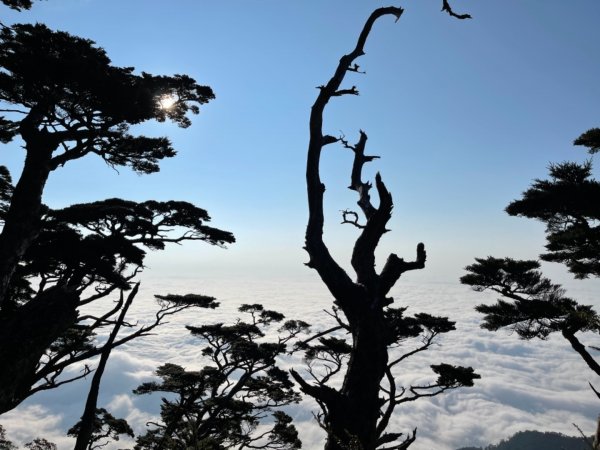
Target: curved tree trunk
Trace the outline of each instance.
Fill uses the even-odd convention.
[[[356,88],[342,89],[341,85],[347,72],[360,72],[354,60],[364,54],[364,46],[372,27],[378,18],[389,14],[399,19],[403,10],[395,6],[376,9],[366,22],[353,51],[341,58],[333,76],[326,85],[320,87],[320,92],[311,110],[306,177],[309,209],[305,248],[310,258],[307,265],[317,271],[347,319],[353,342],[347,369],[341,389],[336,390],[322,384],[308,384],[296,371],[291,373],[304,392],[316,399],[323,409],[322,424],[327,433],[326,450],[358,449],[365,450],[375,449],[380,445],[383,432],[377,427],[381,414],[380,385],[388,366],[388,355],[384,309],[392,300],[385,297],[403,272],[425,267],[425,252],[423,246],[419,244],[416,262],[407,262],[391,254],[381,273],[375,271],[375,250],[391,216],[392,198],[378,174],[375,180],[380,202],[378,209],[372,206],[369,195],[371,184],[361,181],[362,165],[378,157],[364,155],[367,136],[362,131],[357,145],[350,145],[344,139],[322,134],[324,109],[331,98],[346,95],[358,95]],[[359,196],[358,204],[367,220],[365,225],[358,225],[358,213],[345,212],[356,217],[356,221],[345,221],[363,229],[353,248],[352,265],[356,273],[355,283],[331,256],[323,240],[323,197],[325,189],[319,174],[320,157],[323,146],[339,142],[354,152],[350,189],[355,190]],[[408,448],[413,438],[393,448]]]
[[[56,148],[56,144],[47,131],[38,129],[42,116],[40,111],[41,107],[33,107],[28,115],[21,123],[20,129],[21,135],[26,143],[25,149],[27,153],[22,173],[12,195],[11,202],[0,238],[0,310],[5,308],[10,281],[20,260],[39,232],[43,190],[51,170],[52,153]]]
[[[37,381],[36,374],[37,365],[49,346],[76,321],[79,296],[73,291],[63,287],[55,286],[41,293],[11,314],[0,318],[0,414],[11,410],[28,397],[32,385]]]
[[[79,431],[75,445],[74,450],[85,450],[92,447],[93,439],[94,428],[96,416],[97,404],[100,388],[101,380],[112,349],[120,329],[125,321],[125,317],[139,289],[139,283],[137,283],[129,294],[122,308],[118,318],[108,338],[100,357],[100,360],[92,378],[88,395],[80,423]],[[123,293],[121,290],[121,303],[123,300]]]
[[[0,368],[0,414],[13,408],[25,399],[35,380],[36,369],[40,359],[48,347],[76,321],[79,296],[67,287],[55,287],[39,294],[22,307],[9,301],[11,279],[24,254],[39,233],[42,203],[42,193],[51,169],[52,152],[56,147],[56,143],[45,129],[39,130],[42,117],[42,106],[33,107],[20,126],[20,133],[25,141],[26,157],[22,173],[12,195],[10,206],[4,221],[4,226],[0,235]]]

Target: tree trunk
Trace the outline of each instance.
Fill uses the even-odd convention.
[[[0,320],[0,414],[13,409],[27,397],[32,386],[37,382],[36,371],[40,359],[51,344],[71,326],[75,323],[77,316],[78,294],[65,288],[56,286],[44,291],[26,304],[8,315],[3,315]]]
[[[50,165],[53,150],[57,147],[52,142],[48,133],[36,131],[29,134],[23,133],[26,140],[26,147],[27,155],[22,173],[13,193],[11,202],[0,238],[0,309],[4,308],[9,289],[10,281],[20,260],[39,232],[43,190],[51,170]]]
[[[101,380],[114,343],[117,336],[122,325],[125,321],[125,317],[139,289],[139,283],[137,283],[129,294],[122,308],[118,318],[112,330],[101,354],[99,363],[93,376],[84,411],[82,415],[78,434],[74,450],[85,450],[89,448],[92,441],[96,416],[97,404],[100,388]],[[123,299],[123,293],[121,290],[121,303]]]
[[[381,308],[371,309],[365,299],[362,310],[357,316],[361,318],[353,329],[353,347],[341,391],[342,402],[329,405],[328,426],[328,437],[325,450],[368,449],[375,449],[378,437],[377,432],[377,427],[381,406],[379,396],[380,383],[385,374],[385,370],[388,362],[387,346],[384,337],[384,326]]]
[[[374,450],[377,446],[379,436],[377,425],[381,413],[380,384],[386,370],[388,361],[385,323],[382,309],[388,302],[385,296],[403,271],[424,267],[424,250],[418,263],[407,263],[393,254],[380,275],[375,272],[375,250],[380,239],[386,231],[385,225],[391,216],[392,198],[378,174],[375,181],[380,200],[379,209],[370,204],[369,191],[372,185],[361,181],[362,166],[377,157],[365,156],[364,152],[367,136],[362,130],[359,142],[354,146],[349,145],[344,139],[322,134],[324,108],[331,98],[346,95],[358,95],[356,88],[342,89],[341,85],[348,71],[360,72],[357,64],[352,65],[355,59],[364,54],[364,45],[375,21],[384,15],[393,15],[398,19],[404,11],[400,8],[390,7],[376,9],[367,20],[353,51],[341,58],[333,76],[324,86],[320,86],[320,92],[311,110],[310,127],[306,174],[309,216],[306,232],[306,249],[310,258],[307,265],[317,271],[347,319],[352,336],[352,349],[342,388],[338,391],[322,384],[312,385],[303,380],[297,372],[292,371],[293,378],[301,385],[304,392],[314,397],[323,408],[323,425],[327,432],[326,450]],[[358,204],[367,219],[366,225],[360,227],[357,220],[351,223],[363,230],[355,244],[351,263],[357,274],[357,281],[353,282],[347,274],[331,256],[323,240],[323,197],[325,190],[319,174],[320,157],[323,147],[340,141],[354,152],[354,163],[352,168],[350,189],[355,190],[359,196]]]
[[[30,112],[20,124],[20,133],[26,144],[26,157],[22,173],[12,195],[10,206],[4,221],[4,225],[0,237],[0,414],[13,408],[26,398],[33,384],[37,381],[35,377],[37,364],[48,347],[76,321],[77,313],[78,295],[65,287],[56,287],[41,293],[22,306],[18,306],[14,300],[9,298],[11,279],[24,254],[39,233],[43,190],[51,170],[51,162],[52,154],[57,145],[48,132],[39,128],[44,115],[44,107],[39,105],[31,108]]]

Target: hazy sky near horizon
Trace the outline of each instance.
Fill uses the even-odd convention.
[[[391,251],[412,260],[417,242],[426,243],[429,267],[413,278],[456,280],[473,257],[490,255],[534,258],[543,250],[543,227],[529,220],[508,217],[502,209],[536,178],[545,176],[549,162],[586,159],[586,153],[570,144],[583,131],[599,125],[600,67],[598,63],[600,2],[589,0],[566,3],[555,0],[453,1],[454,10],[473,14],[473,20],[458,21],[440,12],[441,0],[391,2],[348,0],[234,0],[228,1],[184,0],[53,0],[36,2],[30,11],[18,13],[2,8],[3,23],[37,22],[93,40],[107,51],[114,64],[156,74],[184,73],[213,88],[217,97],[193,118],[193,127],[183,130],[169,124],[145,124],[139,131],[152,135],[166,135],[172,139],[179,156],[162,163],[161,173],[141,177],[121,168],[118,173],[92,157],[71,163],[51,175],[43,200],[53,208],[110,197],[191,201],[208,210],[215,226],[232,231],[239,241],[226,251],[200,244],[173,247],[148,259],[150,271],[194,276],[236,274],[271,276],[305,273],[302,245],[307,214],[304,176],[309,110],[317,94],[315,87],[328,81],[340,56],[350,51],[367,16],[375,7],[393,4],[406,8],[398,24],[389,16],[377,22],[359,64],[366,74],[348,74],[345,86],[356,85],[361,95],[334,99],[326,111],[324,132],[355,140],[361,128],[370,136],[366,153],[380,155],[364,172],[370,178],[379,170],[394,197],[395,213],[381,247],[381,258]],[[356,197],[348,189],[351,153],[339,146],[329,146],[323,155],[322,172],[326,186],[326,241],[343,263],[348,260],[356,229],[340,225],[340,210],[355,207]],[[23,154],[17,142],[4,149],[3,160],[17,177]]]

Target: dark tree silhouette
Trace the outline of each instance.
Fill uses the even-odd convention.
[[[0,133],[5,142],[18,135],[25,143],[26,158],[21,176],[15,187],[0,239],[0,308],[4,305],[10,280],[20,260],[39,232],[43,189],[50,172],[72,160],[94,153],[111,166],[128,166],[140,173],[158,172],[158,163],[161,159],[174,156],[175,152],[168,139],[136,136],[129,133],[129,126],[153,119],[160,121],[169,119],[186,128],[191,123],[186,112],[198,113],[200,105],[215,97],[210,88],[196,84],[194,80],[184,75],[169,77],[146,74],[134,75],[133,69],[112,66],[106,54],[91,41],[73,36],[67,33],[53,31],[42,25],[17,24],[11,27],[4,27],[0,33],[0,101],[8,106],[0,110],[11,115],[2,119]],[[176,100],[170,108],[161,108],[160,97],[173,96]]]
[[[199,106],[214,98],[211,89],[184,75],[167,76],[135,75],[133,69],[113,66],[103,50],[90,41],[38,25],[4,26],[0,32],[0,112],[0,141],[7,143],[18,137],[23,141],[26,155],[22,174],[13,188],[7,168],[0,168],[0,214],[3,226],[0,236],[0,368],[0,413],[13,408],[29,395],[85,376],[90,370],[88,365],[81,375],[66,379],[60,377],[68,366],[102,353],[104,347],[94,344],[94,335],[101,329],[115,326],[124,304],[123,300],[112,303],[99,315],[79,315],[78,308],[103,299],[113,292],[130,289],[133,278],[142,269],[146,250],[163,249],[166,243],[198,239],[218,246],[235,241],[231,234],[205,225],[210,219],[206,211],[185,202],[134,202],[112,199],[55,210],[42,204],[43,188],[51,172],[72,160],[92,154],[99,156],[110,166],[128,166],[138,173],[158,172],[160,160],[176,155],[168,139],[132,135],[128,127],[150,120],[171,120],[183,128],[192,124],[186,114],[199,112]],[[148,333],[168,315],[194,305],[177,305],[162,301],[155,322],[136,329],[126,336],[117,338],[112,345],[117,346]],[[160,102],[166,97],[173,99],[173,104],[166,109]]]
[[[120,419],[116,418],[104,408],[97,408],[94,412],[90,434],[87,440],[88,442],[82,448],[88,450],[95,450],[105,447],[109,441],[118,441],[121,436],[125,436],[134,437],[134,432],[125,419]],[[82,420],[68,430],[67,434],[77,438],[78,444],[82,433]]]
[[[510,215],[538,219],[546,224],[547,252],[539,256],[545,261],[563,263],[579,280],[591,276],[600,277],[600,206],[596,203],[600,196],[600,184],[592,178],[592,165],[590,160],[583,164],[567,162],[550,166],[550,180],[536,180],[529,190],[523,193],[523,198],[513,202],[505,209]]]
[[[49,441],[44,438],[37,438],[32,441],[25,444],[25,447],[29,450],[57,450],[57,445]]]
[[[17,448],[12,442],[6,438],[6,432],[3,426],[1,424],[0,426],[0,449],[5,450],[16,450]]]
[[[461,278],[461,282],[471,286],[477,291],[490,290],[499,293],[509,301],[499,300],[495,305],[479,305],[475,309],[485,315],[482,327],[494,331],[504,328],[508,328],[516,332],[522,339],[546,338],[552,333],[559,332],[597,375],[600,375],[600,366],[575,334],[582,332],[600,333],[600,318],[591,305],[581,305],[566,296],[560,285],[554,284],[542,275],[537,261],[520,261],[507,258],[501,259],[489,257],[484,259],[477,258],[475,264],[465,267],[469,273]]]
[[[287,352],[287,343],[309,328],[303,321],[287,320],[278,330],[279,336],[275,342],[264,338],[285,318],[283,314],[265,309],[258,304],[240,306],[239,311],[250,314],[252,320],[248,322],[238,321],[231,326],[220,323],[187,328],[207,345],[201,352],[210,364],[192,372],[174,364],[165,364],[156,369],[160,382],[146,382],[135,390],[135,394],[166,393],[171,395],[162,399],[161,423],[154,423],[152,429],[138,439],[137,449],[185,449],[190,448],[215,449],[296,449],[302,447],[295,428],[291,423],[291,418],[279,408],[301,400],[287,373],[277,366],[277,358]],[[172,301],[179,301],[180,296],[166,296]]]
[[[499,299],[495,305],[479,305],[475,309],[484,314],[483,328],[495,331],[505,327],[513,330],[523,339],[546,338],[552,333],[560,333],[596,375],[600,376],[600,364],[590,351],[600,349],[584,345],[577,335],[584,332],[600,333],[600,317],[591,305],[581,305],[576,301],[565,296],[565,292],[560,285],[554,284],[539,271],[540,265],[537,261],[520,261],[509,258],[488,258],[476,258],[476,263],[465,267],[468,273],[461,278],[461,283],[472,286],[475,291],[491,290],[503,296],[506,300]],[[550,180],[536,180],[520,199],[512,202],[506,209],[509,214],[537,219],[546,224],[547,252],[541,255],[542,260],[563,263],[575,277],[580,279],[592,276],[600,277],[600,182],[592,178],[592,162],[588,161],[582,164],[567,162],[550,165]],[[600,129],[591,129],[575,140],[573,144],[586,146],[591,155],[600,150]],[[595,393],[600,397],[600,393],[590,384]]]
[[[7,6],[18,11],[25,9],[30,9],[32,5],[32,0],[2,0],[2,3]]]
[[[575,335],[580,332],[600,333],[600,317],[590,305],[581,305],[566,296],[560,285],[554,284],[539,271],[540,265],[537,261],[518,261],[508,258],[501,259],[490,257],[476,259],[476,263],[465,268],[468,273],[461,278],[461,282],[480,292],[487,289],[497,292],[508,300],[498,300],[496,305],[480,305],[475,308],[485,315],[482,327],[492,330],[509,327],[524,339],[545,338],[551,333],[560,332],[593,371],[600,376],[600,365]],[[600,183],[591,177],[592,161],[581,164],[566,162],[550,166],[550,180],[535,180],[531,187],[523,193],[522,199],[513,201],[506,209],[509,214],[538,219],[546,224],[547,253],[540,255],[543,260],[563,263],[578,278],[600,275],[599,253],[600,247]],[[591,129],[575,140],[574,144],[586,146],[593,155],[600,147],[600,129]]]
[[[367,450],[376,448],[407,449],[415,439],[416,430],[407,436],[386,430],[395,407],[422,397],[430,397],[454,388],[472,385],[474,379],[479,377],[472,369],[444,364],[430,366],[435,376],[429,384],[404,387],[396,387],[394,371],[407,358],[428,349],[439,335],[454,329],[454,323],[445,318],[421,314],[414,317],[404,317],[405,308],[389,308],[393,300],[387,294],[405,271],[424,268],[426,259],[424,244],[418,244],[415,261],[406,261],[394,254],[390,255],[380,273],[375,270],[375,250],[386,229],[393,206],[392,197],[378,173],[375,182],[380,204],[375,208],[370,199],[371,183],[362,180],[362,166],[378,157],[364,155],[368,135],[361,131],[358,142],[352,146],[346,139],[323,134],[323,114],[326,106],[332,98],[344,95],[358,95],[357,87],[343,88],[342,84],[347,72],[362,73],[355,60],[364,54],[365,43],[374,24],[380,17],[393,16],[398,20],[404,11],[399,7],[388,7],[375,10],[366,22],[354,50],[341,58],[333,76],[325,85],[319,87],[320,92],[312,108],[310,119],[310,135],[306,173],[309,209],[305,248],[310,256],[308,267],[315,269],[335,299],[334,316],[339,325],[317,335],[319,344],[311,345],[312,339],[304,341],[312,382],[305,381],[297,371],[291,371],[304,392],[314,398],[322,409],[318,419],[327,434],[326,450],[358,448]],[[320,178],[319,169],[321,150],[326,146],[338,142],[355,154],[349,185],[359,196],[358,204],[365,219],[365,224],[359,223],[359,213],[343,211],[343,222],[355,225],[361,231],[353,249],[351,263],[356,273],[356,282],[352,280],[331,256],[323,239],[323,199],[325,187]],[[399,347],[407,338],[421,336],[423,341],[420,345],[396,357],[389,358],[389,347]],[[351,343],[344,342],[344,336],[325,337],[329,332],[344,330],[351,336]],[[340,388],[332,387],[332,377],[344,371]],[[449,5],[444,1],[444,10],[454,15]],[[323,363],[320,370],[314,365],[319,362]]]
[[[125,322],[125,318],[139,287],[139,282],[132,290],[122,308],[114,326],[100,355],[100,359],[93,375],[87,399],[81,419],[67,434],[76,436],[75,450],[92,450],[106,445],[97,443],[100,439],[111,437],[117,441],[119,434],[128,434],[133,437],[133,432],[124,420],[117,420],[104,409],[98,409],[97,405],[101,381],[110,354],[121,327]],[[123,301],[123,295],[121,290],[121,301]]]
[[[57,445],[43,438],[37,438],[32,441],[25,444],[25,447],[30,450],[57,450]],[[4,427],[0,424],[0,450],[17,450],[18,447],[11,441],[6,438],[6,433]]]
[[[117,199],[111,199],[100,202],[73,206],[55,211],[47,210],[42,219],[43,226],[37,238],[25,254],[12,281],[12,293],[0,316],[0,344],[0,359],[15,370],[0,372],[0,410],[10,409],[30,394],[54,387],[67,380],[59,378],[67,367],[101,353],[103,349],[93,344],[94,335],[102,329],[113,327],[124,302],[111,303],[101,315],[76,315],[74,308],[102,301],[115,291],[129,288],[129,284],[142,268],[145,254],[144,249],[162,249],[166,243],[189,239],[199,239],[218,244],[231,241],[230,234],[205,226],[203,221],[208,219],[206,212],[185,202],[147,202],[139,203]],[[136,337],[147,334],[160,323],[164,317],[194,305],[178,305],[162,302],[154,323],[146,325],[115,341],[115,345],[120,345]],[[72,293],[72,304],[58,299],[49,302],[47,294],[63,286]],[[176,225],[186,227],[181,234],[167,232]],[[23,339],[24,333],[29,333],[29,339]],[[22,376],[14,377],[18,371]]]

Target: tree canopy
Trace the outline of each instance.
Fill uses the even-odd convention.
[[[506,210],[510,215],[537,219],[546,224],[547,252],[539,256],[545,261],[563,263],[578,278],[600,275],[600,207],[597,201],[600,196],[600,183],[592,178],[592,162],[588,161],[583,164],[568,162],[550,165],[550,180],[535,180],[531,187],[523,193],[523,197],[509,204]]]
[[[18,24],[11,27],[4,27],[0,33],[0,66],[4,69],[0,76],[0,100],[14,107],[3,111],[11,114],[11,118],[3,118],[0,131],[4,142],[19,134],[27,143],[47,147],[50,153],[60,149],[48,162],[51,170],[90,153],[98,155],[110,166],[130,166],[133,170],[143,173],[156,172],[161,159],[174,156],[175,152],[168,139],[136,136],[129,133],[129,127],[151,119],[161,122],[168,119],[185,128],[192,124],[186,113],[198,114],[200,106],[215,97],[210,87],[199,85],[187,75],[155,76],[147,73],[135,74],[133,68],[113,66],[105,51],[95,45],[93,41],[77,37],[61,31],[54,31],[42,24]],[[166,97],[175,99],[168,107],[163,107],[160,100]],[[22,120],[16,120],[15,115],[23,115]]]
[[[485,315],[482,327],[495,331],[505,327],[513,330],[523,339],[546,338],[553,333],[560,333],[571,345],[593,372],[600,376],[600,365],[590,351],[590,347],[583,344],[580,339],[581,333],[588,332],[597,335],[600,331],[600,317],[591,305],[583,305],[566,296],[563,288],[542,275],[539,262],[532,260],[522,260],[489,257],[476,259],[476,263],[466,267],[467,274],[461,277],[461,282],[472,287],[477,291],[490,290],[498,293],[507,300],[500,299],[493,305],[478,305],[475,309]],[[600,196],[600,183],[592,178],[592,161],[581,164],[569,162],[550,165],[550,180],[535,180],[531,187],[524,192],[521,199],[513,201],[506,209],[509,214],[537,219],[546,224],[547,252],[541,255],[541,260],[562,263],[579,279],[591,276],[600,276],[599,254],[600,246],[600,212],[598,208]],[[595,128],[587,131],[574,141],[574,145],[584,145],[592,155],[597,151],[600,144],[600,130]]]
[[[24,143],[25,157],[23,169],[14,187],[8,169],[0,167],[0,219],[3,225],[0,237],[0,366],[7,368],[0,375],[0,413],[9,410],[34,393],[84,377],[91,370],[87,365],[82,374],[69,378],[63,375],[69,366],[102,353],[103,348],[94,341],[98,332],[117,325],[134,328],[129,322],[117,324],[125,301],[110,302],[99,315],[80,315],[79,308],[92,302],[99,302],[114,292],[129,290],[135,277],[143,268],[147,250],[163,250],[166,244],[197,240],[220,246],[234,242],[233,234],[208,225],[210,218],[205,210],[184,201],[154,201],[136,202],[114,198],[56,209],[44,205],[42,200],[44,188],[50,173],[69,162],[92,154],[98,156],[110,166],[126,166],[143,175],[158,171],[160,161],[177,154],[168,138],[132,134],[129,127],[151,120],[162,122],[169,120],[184,128],[192,124],[189,115],[198,113],[200,106],[215,98],[212,90],[186,75],[167,76],[135,73],[134,68],[114,66],[103,49],[90,40],[53,30],[42,24],[18,24],[0,29],[0,140],[5,144],[19,139]],[[115,346],[151,332],[166,316],[195,305],[161,301],[155,322],[132,330],[129,335],[116,339]],[[15,7],[29,7],[28,3],[10,3]]]
[[[308,324],[295,320],[285,321],[277,330],[279,337],[274,341],[265,338],[266,333],[285,318],[283,314],[265,309],[261,304],[244,304],[238,310],[251,316],[249,323],[239,320],[232,325],[220,323],[186,327],[206,345],[201,352],[207,364],[198,370],[187,370],[178,365],[170,363],[161,365],[156,372],[161,381],[144,382],[134,392],[140,395],[160,392],[171,395],[162,398],[161,422],[156,424],[143,436],[138,437],[136,449],[184,449],[188,448],[219,449],[234,448],[241,449],[297,449],[302,446],[290,416],[282,410],[284,406],[299,402],[300,396],[294,389],[288,373],[278,367],[277,358],[288,351],[287,344],[301,333],[307,331]]]
[[[11,8],[19,11],[25,9],[30,9],[32,5],[32,0],[2,0],[2,3],[7,6]]]
[[[133,438],[134,434],[133,430],[125,420],[116,418],[104,408],[97,408],[93,423],[92,436],[87,447],[88,450],[94,450],[102,448],[110,441],[118,441],[122,435],[128,436]],[[77,437],[81,429],[81,420],[68,430],[67,435]]]

